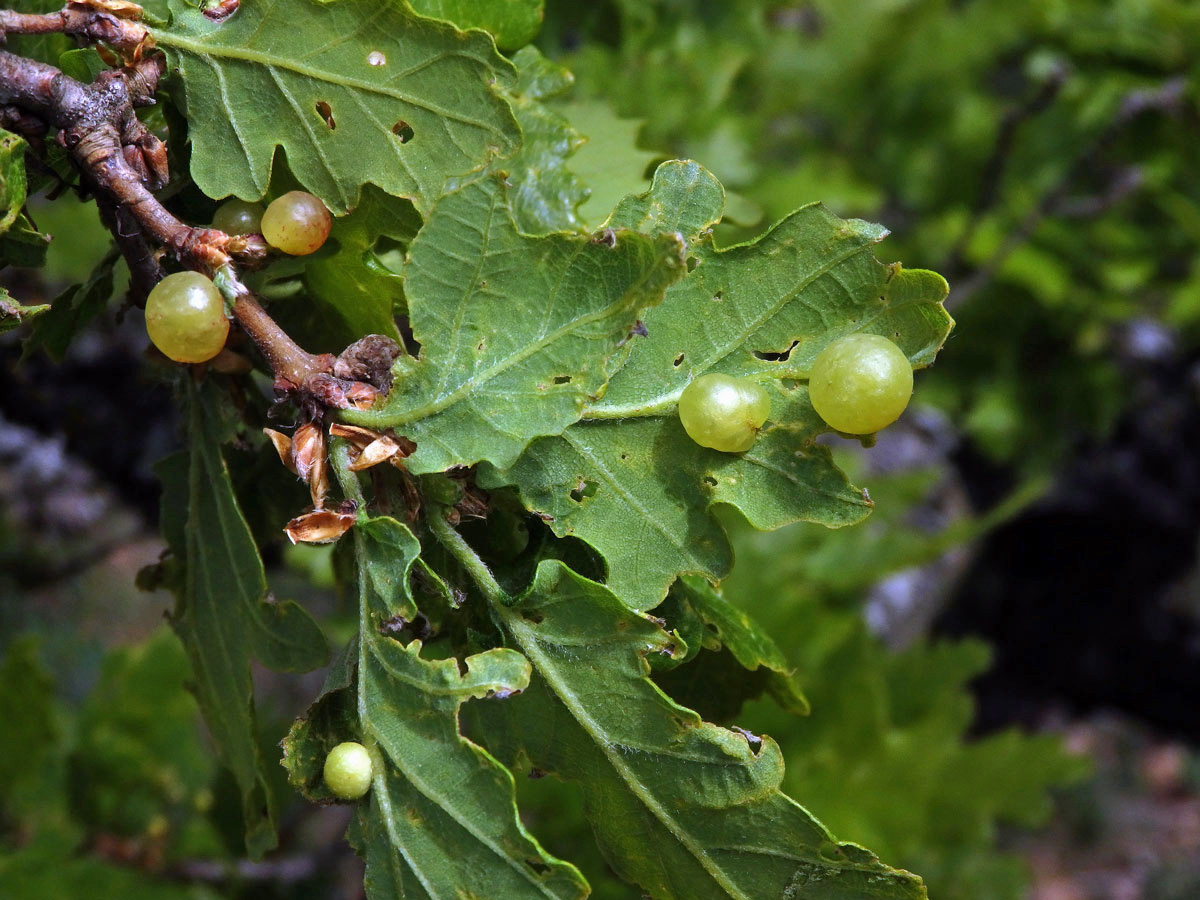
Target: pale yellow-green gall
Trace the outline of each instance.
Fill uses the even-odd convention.
[[[913,390],[912,367],[904,353],[895,343],[879,335],[860,333],[838,339],[825,348],[815,359],[810,373],[809,394],[814,411],[830,426],[840,432],[859,435],[871,434],[893,423],[906,408]]]
[[[763,386],[749,380],[716,373],[698,377],[685,388],[679,399],[678,410],[682,425],[693,441],[702,446],[726,452],[744,452],[752,446],[760,429],[770,415],[770,398]]]
[[[198,272],[184,271],[166,276],[150,291],[145,308],[145,326],[151,341],[165,355],[176,362],[191,363],[205,362],[218,354],[224,345],[230,329],[222,296],[212,281]]]
[[[291,191],[277,198],[268,205],[261,219],[260,225],[263,238],[273,247],[290,255],[307,255],[316,251],[324,244],[330,233],[332,222],[330,214],[320,199],[311,194],[300,191]]]
[[[365,747],[357,742],[344,742],[335,746],[328,754],[324,766],[323,774],[326,784],[334,795],[342,799],[352,800],[360,798],[367,793],[371,785],[373,770],[371,758]]]

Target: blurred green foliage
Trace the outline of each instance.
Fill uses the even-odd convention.
[[[0,667],[0,783],[0,880],[6,900],[76,896],[150,898],[213,897],[206,889],[175,887],[149,876],[180,858],[220,855],[221,848],[207,815],[213,803],[211,786],[216,770],[215,758],[202,741],[196,704],[184,687],[188,674],[186,657],[173,635],[163,628],[142,643],[112,650],[104,657],[95,685],[82,703],[68,702],[43,662],[38,641],[30,635],[8,642]],[[84,848],[99,852],[98,856],[80,855]]]
[[[1066,755],[1055,737],[1027,736],[1011,730],[968,741],[973,711],[968,682],[987,668],[990,655],[982,641],[918,641],[899,651],[890,651],[868,629],[862,610],[863,593],[883,574],[873,556],[873,540],[858,541],[852,531],[828,532],[802,525],[769,534],[743,531],[737,544],[738,564],[724,586],[725,594],[782,639],[813,709],[809,718],[788,717],[775,705],[760,700],[743,710],[739,721],[746,727],[767,732],[783,746],[787,757],[786,789],[835,832],[880,849],[899,865],[923,874],[932,896],[946,900],[1022,900],[1027,878],[1023,861],[995,847],[1000,824],[1032,827],[1045,824],[1051,810],[1047,789],[1079,780],[1089,769],[1086,759]],[[876,479],[874,495],[880,511],[869,522],[915,563],[943,543],[946,533],[924,534],[905,521],[906,514],[931,485],[926,472]],[[957,522],[955,530],[987,526],[983,521]],[[905,567],[900,550],[889,557],[896,570]]]

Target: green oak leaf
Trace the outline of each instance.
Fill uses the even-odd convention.
[[[260,199],[268,188],[276,146],[286,152],[288,168],[306,189],[320,197],[336,215],[355,206],[362,185],[372,183],[391,194],[411,199],[422,212],[430,207],[447,177],[467,173],[517,146],[520,131],[498,89],[512,81],[512,68],[484,33],[459,31],[450,25],[415,15],[407,5],[380,0],[298,0],[288,3],[246,3],[224,23],[213,22],[184,0],[171,0],[171,25],[151,31],[179,74],[186,93],[193,179],[208,196]]]
[[[58,60],[58,66],[64,74],[85,84],[91,84],[101,72],[105,71],[109,68],[95,47],[87,47],[69,50],[63,53]]]
[[[509,201],[515,221],[522,232],[533,234],[580,229],[582,223],[575,210],[587,199],[588,191],[581,179],[567,167],[567,161],[586,139],[547,101],[568,91],[574,83],[570,71],[545,58],[535,47],[525,47],[512,57],[518,71],[517,84],[507,96],[523,132],[522,146],[517,153],[496,163],[495,168],[504,171],[510,186]]]
[[[720,217],[720,190],[712,176],[691,162],[672,162],[662,165],[649,194],[622,202],[610,224],[688,234],[689,274],[669,288],[664,303],[644,314],[647,337],[636,342],[602,398],[589,404],[580,421],[555,436],[538,439],[508,470],[483,469],[483,485],[515,484],[528,508],[544,517],[557,535],[580,537],[612,561],[607,584],[633,609],[649,609],[659,603],[678,574],[698,574],[716,582],[728,573],[732,559],[727,537],[710,512],[714,503],[734,506],[757,529],[774,529],[798,520],[838,527],[859,521],[870,511],[870,500],[847,482],[815,438],[829,430],[812,409],[803,380],[812,356],[832,339],[860,329],[885,333],[904,349],[915,366],[929,364],[952,324],[942,305],[947,285],[934,273],[878,264],[870,249],[886,233],[880,227],[837,219],[818,205],[800,209],[756,241],[717,251],[706,229]],[[741,455],[700,448],[685,435],[676,413],[677,396],[691,379],[711,370],[760,380],[772,398],[772,415],[753,447]]]
[[[537,35],[542,23],[544,0],[457,0],[411,0],[411,4],[416,11],[423,15],[451,22],[461,28],[479,28],[491,33],[500,49],[510,50],[523,47]]]
[[[39,267],[44,266],[51,236],[37,230],[26,214],[20,214],[7,232],[0,236],[0,268],[7,266],[30,267]]]
[[[499,181],[485,176],[442,197],[411,246],[404,272],[412,330],[421,347],[420,358],[401,357],[394,368],[395,383],[385,402],[375,409],[342,412],[345,421],[376,428],[393,428],[416,442],[417,450],[406,462],[407,469],[419,474],[487,460],[503,467],[511,464],[531,439],[559,432],[578,419],[586,402],[602,393],[612,368],[627,349],[642,310],[660,301],[666,288],[683,273],[682,243],[673,235],[652,236],[613,230],[594,236],[581,234],[521,235],[514,225]]]
[[[359,633],[355,648],[334,669],[324,695],[293,728],[285,743],[290,781],[313,799],[327,802],[333,798],[320,779],[325,754],[342,740],[358,740],[368,747],[376,764],[371,791],[360,804],[349,837],[366,862],[366,895],[373,900],[390,900],[397,897],[489,897],[536,900],[583,898],[588,888],[575,868],[547,854],[525,830],[517,815],[512,775],[486,751],[459,733],[458,708],[470,698],[505,697],[528,686],[530,663],[513,649],[497,648],[458,660],[422,658],[422,642],[400,643],[389,631],[417,612],[409,584],[421,547],[408,528],[392,518],[361,518],[353,533],[359,594]]]
[[[650,681],[647,654],[669,652],[674,641],[655,620],[627,609],[609,590],[576,574],[557,561],[543,561],[529,590],[509,606],[497,603],[493,608],[509,642],[532,662],[535,677],[523,696],[479,713],[505,757],[526,756],[537,769],[578,784],[599,845],[615,871],[656,900],[756,900],[769,897],[803,897],[815,900],[917,900],[926,896],[918,877],[881,864],[875,856],[857,845],[840,843],[812,816],[779,789],[784,770],[780,750],[772,739],[724,729],[703,721],[696,713],[673,702]]]
[[[644,193],[628,195],[619,202],[605,223],[610,227],[622,227],[644,232],[673,231],[681,234],[691,242],[707,237],[706,232],[721,220],[726,197],[725,190],[719,181],[699,163],[691,160],[669,160],[656,169],[650,189]]]
[[[516,484],[526,505],[545,519],[557,535],[581,537],[610,561],[607,585],[633,609],[650,609],[659,603],[678,574],[698,574],[715,581],[729,573],[733,557],[723,529],[711,513],[715,503],[733,505],[758,528],[773,529],[801,519],[836,527],[857,523],[869,513],[872,504],[833,464],[828,450],[814,441],[825,429],[807,403],[807,391],[801,386],[769,382],[773,418],[747,453],[730,454],[698,446],[685,433],[676,415],[605,421],[582,421],[556,436],[539,439],[507,471],[484,467],[479,476],[483,487]]]
[[[24,206],[26,198],[26,181],[24,159],[27,143],[20,137],[0,128],[0,235],[6,233],[16,221]]]
[[[293,602],[279,602],[268,595],[264,570],[256,545],[235,496],[221,451],[223,428],[220,418],[222,398],[211,377],[201,388],[187,378],[187,404],[190,450],[162,460],[156,469],[163,482],[163,524],[168,547],[182,569],[172,585],[178,600],[170,622],[185,646],[191,665],[196,697],[226,765],[231,769],[241,792],[248,853],[256,858],[275,845],[274,804],[257,739],[251,672],[252,658],[277,671],[307,671],[323,665],[328,657],[327,643],[320,629],[307,612]]]

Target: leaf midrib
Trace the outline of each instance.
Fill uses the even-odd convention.
[[[443,801],[440,795],[402,766],[401,761],[392,759],[398,770],[422,795],[432,802],[479,843],[524,877],[529,884],[551,900],[558,900],[557,896],[547,884],[531,875],[528,870],[493,842],[473,828],[471,823],[460,820]],[[374,773],[372,787],[393,848],[402,857],[432,898],[440,897],[403,848],[387,788],[386,771]],[[376,749],[382,749],[378,740],[374,738],[373,718],[368,710],[365,683],[369,664],[368,655],[373,656],[386,671],[391,671],[378,656],[370,652],[366,645],[372,641],[359,639],[358,667],[356,704],[359,718],[365,732],[370,730]],[[372,635],[374,631],[370,616],[370,604],[366,589],[362,588],[359,599],[359,635]],[[356,548],[360,567],[366,563],[361,536],[356,533]],[[406,565],[403,581],[407,585],[408,569]]]
[[[592,740],[634,795],[684,847],[692,855],[711,878],[735,900],[752,900],[726,874],[702,846],[693,839],[688,831],[673,818],[669,812],[642,784],[622,757],[614,751],[614,745],[602,739],[603,730],[561,678],[549,676],[557,670],[543,650],[537,636],[512,609],[501,608],[501,612],[523,652],[543,675],[551,689]]]

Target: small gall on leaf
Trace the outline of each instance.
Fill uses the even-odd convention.
[[[335,746],[327,755],[323,768],[323,778],[330,791],[340,799],[351,800],[359,799],[369,791],[373,775],[373,765],[370,754],[362,744],[355,742],[344,742]]]

